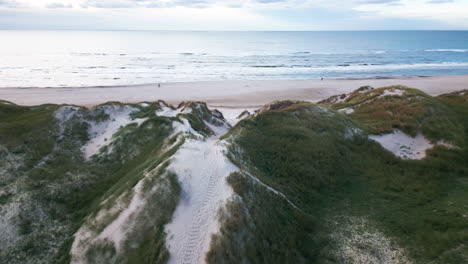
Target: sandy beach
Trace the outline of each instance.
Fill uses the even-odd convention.
[[[237,81],[178,82],[169,83],[151,84],[124,86],[96,87],[26,88],[0,88],[0,99],[9,101],[21,105],[36,105],[49,103],[60,104],[72,104],[90,107],[110,101],[116,101],[132,103],[147,101],[163,100],[172,104],[177,104],[183,101],[203,101],[214,107],[250,108],[260,106],[276,100],[292,99],[316,102],[337,94],[348,93],[366,84],[375,87],[381,87],[393,85],[403,85],[421,90],[433,96],[460,90],[468,89],[468,75],[451,75],[450,76],[408,77],[357,79],[302,80]]]

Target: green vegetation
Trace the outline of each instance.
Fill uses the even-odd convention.
[[[222,114],[216,110],[210,111],[205,103],[201,102],[187,102],[179,105],[178,108],[183,108],[181,109],[190,108],[192,113],[188,114],[184,113],[179,116],[186,118],[189,122],[192,128],[199,133],[204,136],[212,136],[213,132],[207,125],[207,123],[218,126],[222,125],[223,123],[220,117],[222,118]]]
[[[165,165],[160,168],[151,172],[143,181],[143,190],[141,194],[146,202],[140,210],[133,213],[132,221],[127,223],[125,226],[126,237],[121,248],[117,251],[113,243],[106,239],[96,239],[88,244],[86,248],[85,257],[87,263],[166,263],[169,257],[169,253],[165,246],[165,241],[166,235],[164,231],[164,225],[169,222],[179,200],[180,188],[175,174],[165,171]],[[103,219],[102,225],[107,226],[113,219]],[[114,207],[118,202],[113,201],[105,202]],[[97,219],[91,223],[96,224]],[[83,227],[87,227],[86,223]]]
[[[89,110],[77,107],[50,105],[27,107],[18,106],[7,102],[0,102],[0,156],[4,157],[0,163],[0,185],[8,191],[0,194],[0,217],[3,221],[12,222],[1,231],[12,232],[8,240],[2,242],[9,247],[0,249],[0,263],[66,263],[71,259],[69,254],[74,234],[83,224],[86,218],[94,215],[103,208],[103,200],[106,206],[111,206],[121,194],[130,199],[131,190],[144,176],[170,157],[184,141],[174,144],[177,137],[169,138],[172,128],[172,119],[152,116],[147,111],[142,114],[149,119],[139,126],[133,123],[119,130],[113,137],[111,142],[89,161],[84,160],[81,148],[89,139],[88,130],[91,122],[98,123],[112,120],[110,114],[105,110],[111,108],[118,112],[125,107],[133,107],[137,110],[133,115],[138,115],[140,106],[115,103],[101,105]],[[160,173],[151,177],[152,181],[145,185],[163,186],[156,192],[147,186],[147,198],[151,203],[137,220],[140,224],[133,237],[128,237],[128,254],[119,262],[126,263],[145,263],[149,260],[158,260],[163,263],[168,255],[164,242],[165,235],[162,227],[170,218],[178,200],[179,187],[174,174]],[[115,249],[108,243],[98,245],[88,252],[88,257],[99,262],[115,255]],[[152,245],[160,249],[146,254],[140,254]],[[108,222],[112,221],[117,215],[106,217]],[[151,104],[148,108],[154,109],[158,107]]]
[[[219,234],[213,235],[211,243],[211,249],[206,258],[209,263],[309,263],[314,258],[316,246],[320,241],[316,235],[318,231],[313,229],[315,225],[313,218],[297,209],[293,208],[285,199],[269,191],[246,175],[241,173],[233,173],[227,178],[239,198],[229,201],[225,208],[219,212],[220,220],[224,223]],[[300,230],[305,232],[296,232]]]
[[[122,259],[118,262],[125,263],[166,263],[169,257],[169,253],[165,246],[166,235],[164,231],[164,225],[170,221],[173,213],[178,203],[180,195],[180,187],[175,174],[165,172],[164,177],[154,177],[149,179],[146,184],[152,188],[145,191],[147,197],[145,198],[148,202],[142,211],[143,213],[138,216],[126,242],[124,248],[120,254]]]
[[[430,151],[425,159],[415,161],[398,159],[374,142],[370,141],[355,122],[360,123],[367,131],[383,133],[386,127],[395,127],[395,120],[373,116],[388,110],[397,101],[404,102],[403,98],[391,96],[386,100],[388,104],[368,102],[348,117],[313,104],[296,104],[279,110],[263,112],[252,118],[241,121],[229,135],[231,142],[230,157],[238,166],[254,175],[266,184],[281,192],[297,206],[307,219],[311,219],[306,226],[297,224],[292,215],[285,221],[275,209],[280,207],[275,199],[263,200],[265,192],[251,191],[252,186],[231,181],[242,202],[234,201],[227,206],[237,212],[236,217],[223,218],[223,234],[214,241],[214,247],[208,258],[211,263],[217,263],[222,256],[241,256],[244,249],[238,244],[244,233],[251,234],[247,241],[264,241],[272,248],[280,248],[289,252],[301,252],[305,247],[310,254],[307,258],[311,263],[355,263],[360,252],[364,252],[381,263],[389,256],[385,251],[417,263],[462,263],[468,260],[468,224],[467,218],[468,182],[468,148],[463,144],[468,138],[468,105],[457,95],[429,98],[420,92],[400,87],[408,93],[407,101],[422,100],[428,108],[422,116],[409,114],[409,118],[398,119],[403,124],[418,123],[414,126],[402,125],[398,128],[408,132],[420,127],[431,140],[447,139],[458,143],[460,148],[452,149],[438,147]],[[373,233],[384,237],[379,240],[393,243],[381,243],[383,248],[357,248],[354,256],[347,260],[339,253],[342,242],[335,234],[338,219],[342,219],[340,223],[349,223],[349,219],[366,219],[373,227]],[[262,263],[261,259],[277,259],[274,251],[257,250],[245,242],[250,251],[244,263]],[[256,214],[254,227],[241,224],[249,218],[252,208],[273,210],[273,214]],[[291,241],[304,234],[317,238],[313,243],[304,238],[304,244],[284,246],[285,241]],[[261,230],[264,225],[277,227],[269,232],[280,232],[281,236],[267,235]],[[351,107],[361,101],[351,99],[333,108]],[[429,120],[437,120],[448,125],[443,129],[436,125],[434,132]],[[384,248],[395,242],[396,248]],[[299,257],[290,263],[301,262]],[[237,263],[233,257],[228,263]],[[350,226],[349,230],[361,230]],[[237,246],[216,246],[232,244]],[[245,193],[253,197],[245,198]]]
[[[52,105],[46,105],[34,107],[25,107],[7,103],[0,103],[0,145],[4,146],[13,154],[23,154],[27,152],[29,154],[25,162],[25,166],[31,166],[51,151],[53,147],[54,122],[53,113],[57,110],[58,106]],[[31,145],[35,145],[33,151],[29,150]]]
[[[331,105],[334,110],[345,109],[351,109],[355,110],[350,115],[351,118],[356,120],[367,128],[368,128],[370,133],[377,134],[390,133],[395,129],[399,129],[410,135],[415,136],[419,130],[429,139],[434,142],[441,139],[458,144],[463,142],[454,142],[457,140],[462,140],[463,129],[458,123],[453,111],[446,105],[436,98],[430,96],[418,90],[400,86],[391,86],[372,90],[356,91],[349,95],[343,102]],[[392,92],[402,92],[402,95],[392,94]],[[389,95],[384,94],[389,91]]]
[[[224,138],[230,142],[228,157],[241,169],[227,178],[236,195],[218,212],[222,231],[212,236],[211,249],[205,259],[210,263],[387,263],[468,263],[468,95],[466,91],[433,97],[413,89],[397,86],[372,90],[364,88],[324,103],[328,107],[297,101],[280,101],[264,107],[260,112],[238,123]],[[155,112],[163,106],[163,102],[130,105],[113,102],[88,109],[72,106],[44,105],[26,108],[0,100],[0,239],[0,263],[70,263],[70,253],[75,233],[86,230],[80,256],[89,263],[166,263],[169,257],[165,242],[164,225],[169,222],[182,194],[175,174],[167,169],[171,158],[184,142],[186,135],[174,135],[173,124],[186,119],[194,130],[205,136],[213,135],[208,125],[221,125],[223,120],[219,112],[209,110],[204,103],[186,103],[179,106],[192,109],[173,117],[156,116]],[[413,136],[420,132],[433,142],[444,140],[454,144],[453,148],[438,146],[428,151],[424,160],[402,160],[367,138],[368,133],[377,134],[388,133],[397,128]],[[104,122],[112,122],[115,114],[128,113],[140,122],[128,122],[109,138],[97,154],[88,159],[83,158],[83,148],[94,136],[89,132]],[[111,238],[98,236],[132,204],[129,218],[120,226],[122,242],[117,246]],[[353,108],[347,115],[341,111]],[[338,98],[343,102],[331,103]]]

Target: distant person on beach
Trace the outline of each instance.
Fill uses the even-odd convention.
[[[159,89],[161,86],[161,84],[159,82],[158,85]]]

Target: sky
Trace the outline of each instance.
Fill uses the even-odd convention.
[[[242,31],[259,30],[421,30],[468,30],[468,0],[61,0],[0,0],[0,29],[70,29],[93,30],[236,30]]]

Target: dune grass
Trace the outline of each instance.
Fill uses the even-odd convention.
[[[208,263],[310,263],[319,253],[315,244],[320,242],[315,227],[314,218],[293,207],[282,197],[268,191],[244,173],[234,172],[227,179],[237,195],[236,199],[231,200],[219,213],[220,220],[223,224],[219,234],[212,235],[211,248],[206,258]]]
[[[345,137],[345,130],[355,123],[342,114],[324,111],[313,105],[297,105],[282,110],[262,113],[253,118],[241,121],[231,133],[231,158],[242,168],[283,193],[309,217],[315,220],[308,227],[312,236],[324,238],[322,232],[333,233],[329,221],[338,217],[365,217],[383,234],[402,248],[415,263],[460,263],[466,261],[468,254],[468,227],[466,205],[468,198],[468,150],[462,143],[457,150],[438,147],[429,152],[426,159],[418,161],[409,161],[398,159],[374,142],[367,140],[366,136]],[[460,103],[460,99],[441,98],[430,100],[446,119],[463,129],[452,134],[454,142],[465,142],[468,137],[468,116],[465,111],[468,105]],[[320,252],[307,260],[316,263],[339,262],[332,253],[337,243],[330,237],[314,244],[312,252]],[[280,237],[268,236],[270,245],[274,246],[307,231],[303,225]],[[374,117],[378,112],[364,111],[357,114],[372,116],[365,118],[350,117],[358,122],[363,122],[363,127],[369,128],[370,120],[382,120]],[[256,218],[257,226],[276,220],[286,229],[290,223],[260,215]],[[272,200],[261,208],[274,208],[277,204]],[[231,243],[237,243],[233,237],[223,235]],[[417,117],[404,122],[419,122]],[[390,124],[383,124],[375,127],[385,127]],[[251,263],[261,263],[251,258]],[[451,132],[443,131],[444,136]],[[226,221],[227,226],[234,225]]]
[[[236,195],[219,213],[221,221],[221,233],[214,236],[207,259],[208,263],[341,263],[339,242],[335,234],[336,225],[352,219],[366,219],[372,226],[372,234],[385,237],[379,241],[390,241],[403,250],[406,257],[416,263],[465,263],[468,258],[468,223],[467,219],[468,183],[468,99],[466,93],[455,93],[432,98],[419,91],[402,87],[393,87],[406,92],[402,95],[380,97],[385,89],[357,92],[342,103],[332,106],[333,110],[354,107],[354,113],[346,115],[318,105],[296,102],[281,104],[240,122],[225,136],[231,143],[228,157],[243,170],[227,178]],[[131,124],[119,130],[109,145],[89,161],[83,159],[81,148],[89,139],[87,121],[99,122],[108,118],[98,107],[91,110],[77,109],[79,115],[62,124],[57,123],[53,113],[60,107],[55,105],[24,107],[0,101],[0,156],[7,162],[0,162],[0,186],[8,192],[0,195],[0,206],[21,205],[16,220],[19,241],[11,242],[14,247],[0,251],[0,262],[17,263],[69,263],[72,236],[85,221],[102,209],[102,200],[108,199],[107,205],[130,190],[150,171],[163,164],[184,142],[175,136],[170,139],[171,123],[177,119],[153,116],[159,105],[151,104],[147,107],[131,105],[139,110],[133,116],[149,118],[139,126]],[[137,216],[138,224],[124,246],[125,255],[117,256],[114,246],[104,243],[89,250],[89,258],[100,262],[114,260],[123,263],[165,263],[169,257],[165,247],[163,225],[169,220],[181,193],[174,174],[166,173],[156,175],[142,186],[149,202],[144,214]],[[433,141],[442,139],[455,143],[456,148],[435,147],[423,160],[400,160],[376,143],[367,139],[367,133],[386,133],[396,128],[414,136],[419,131]],[[209,135],[205,123],[212,117],[202,105],[195,114],[183,114],[198,132]],[[250,174],[283,194],[298,208],[291,205],[286,199],[253,180]],[[370,247],[359,250],[383,251],[387,248]],[[348,231],[343,224],[343,235]]]
[[[15,190],[2,197],[2,205],[7,206],[19,200],[21,206],[16,223],[19,227],[18,240],[9,250],[3,251],[0,255],[0,262],[16,260],[8,263],[42,262],[49,263],[67,263],[70,259],[69,253],[74,234],[88,216],[92,215],[99,210],[103,198],[115,197],[134,186],[142,177],[143,173],[154,168],[175,152],[181,143],[165,149],[165,144],[172,145],[176,141],[168,138],[172,120],[153,116],[138,127],[130,125],[119,131],[111,144],[112,150],[105,150],[88,162],[83,159],[81,148],[88,140],[87,121],[100,122],[111,118],[102,111],[106,104],[90,110],[75,109],[77,115],[61,124],[54,116],[60,105],[46,105],[31,107],[25,107],[3,102],[0,105],[0,144],[6,155],[18,159],[19,168],[15,167],[4,172],[0,169],[0,181],[4,187]],[[160,245],[163,255],[164,235],[159,231],[158,235],[151,238],[153,242]],[[151,234],[151,230],[161,230],[161,222],[146,229],[146,234]],[[166,220],[172,213],[169,205],[165,214]],[[158,197],[153,195],[155,202]]]
[[[45,105],[34,107],[28,107],[20,106],[8,103],[2,103],[0,106],[0,145],[7,147],[12,153],[17,154],[28,152],[28,155],[25,166],[31,166],[41,158],[52,151],[53,145],[54,125],[55,121],[52,114],[57,110],[58,106],[52,105]],[[30,149],[32,145],[34,148]]]
[[[436,98],[430,96],[421,91],[401,86],[391,86],[372,90],[364,92],[354,92],[343,102],[331,105],[335,110],[351,108],[355,111],[348,116],[368,128],[369,132],[375,134],[391,133],[395,129],[399,129],[412,136],[416,136],[417,132],[420,131],[430,140],[434,142],[441,140],[452,142],[455,144],[462,144],[456,140],[462,140],[463,129],[457,122],[453,110]],[[384,93],[390,91],[402,91],[403,95],[385,95]]]

